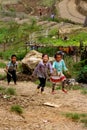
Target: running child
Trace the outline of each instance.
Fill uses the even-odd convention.
[[[49,56],[47,54],[43,54],[42,57],[42,62],[41,60],[35,69],[33,73],[33,77],[35,74],[38,78],[40,83],[39,84],[37,87],[37,90],[41,89],[41,93],[45,92],[44,91],[44,88],[46,84],[46,80],[49,74],[52,74],[52,66],[50,62],[49,61]]]
[[[17,78],[16,74],[17,64],[17,60],[16,62],[17,58],[16,55],[12,55],[11,57],[11,61],[7,64],[6,69],[7,74],[7,78],[8,86],[11,80],[12,79],[13,79],[15,86],[16,84]]]
[[[68,74],[69,73],[67,68],[66,67],[65,63],[62,57],[63,56],[62,53],[58,52],[60,53],[56,53],[54,57],[55,59],[55,61],[53,63],[53,71],[57,73],[50,77],[52,78],[50,79],[53,84],[52,85],[52,94],[56,93],[54,92],[56,83],[58,82],[62,82],[62,91],[66,93],[68,92],[63,88],[65,87],[66,79],[65,75],[63,73],[65,70]]]

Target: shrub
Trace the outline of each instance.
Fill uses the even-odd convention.
[[[21,106],[19,105],[14,105],[11,107],[11,111],[14,112],[19,113],[17,114],[22,114],[23,112],[23,110]]]
[[[76,113],[66,113],[65,116],[71,119],[76,122],[80,119],[80,115]]]
[[[10,95],[16,95],[16,92],[14,88],[8,88],[7,90],[6,88],[5,94]]]
[[[78,113],[66,113],[62,115],[64,115],[68,118],[73,120],[71,121],[78,122],[84,123],[85,127],[87,127],[87,113],[80,113],[82,114]]]
[[[77,81],[81,83],[82,82],[83,83],[87,83],[87,65],[85,65],[81,70],[78,75],[77,80]]]

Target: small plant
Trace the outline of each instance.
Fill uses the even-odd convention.
[[[68,118],[73,120],[71,121],[78,122],[84,123],[85,127],[87,127],[87,113],[80,113],[82,114],[78,113],[66,113],[62,115],[64,115]]]
[[[14,112],[19,113],[17,114],[22,114],[23,112],[23,110],[21,106],[19,105],[14,105],[11,107],[11,111]]]
[[[16,95],[16,92],[14,88],[8,88],[7,90],[6,88],[5,94],[10,95]]]
[[[5,88],[2,86],[0,86],[0,93],[5,93]]]
[[[75,85],[70,88],[73,90],[78,90],[82,89],[79,85]]]
[[[76,113],[66,113],[65,116],[71,119],[76,122],[79,121],[80,117],[80,115]]]
[[[81,93],[85,95],[87,95],[87,89],[86,88],[82,89],[82,92]]]

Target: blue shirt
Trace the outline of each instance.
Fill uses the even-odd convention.
[[[66,66],[64,60],[63,59],[58,62],[56,61],[53,62],[53,68],[57,70],[57,72],[61,72],[69,70],[66,68]]]

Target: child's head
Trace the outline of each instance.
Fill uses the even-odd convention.
[[[11,57],[11,61],[14,63],[15,63],[17,58],[16,55],[12,55]]]
[[[62,58],[62,54],[60,53],[56,53],[54,57],[58,63]]]
[[[42,57],[44,63],[47,63],[49,59],[49,56],[47,54],[43,54]]]

